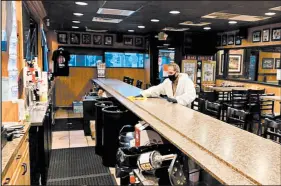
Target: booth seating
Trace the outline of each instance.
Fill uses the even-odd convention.
[[[276,142],[281,144],[281,122],[274,121],[267,118],[265,120],[264,127],[264,131],[263,136],[264,138],[268,138]]]

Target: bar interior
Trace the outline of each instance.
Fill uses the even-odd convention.
[[[83,1],[83,2],[46,0],[42,1],[1,1],[2,24],[1,55],[2,90],[1,137],[2,185],[187,185],[198,186],[221,185],[281,185],[281,1]]]

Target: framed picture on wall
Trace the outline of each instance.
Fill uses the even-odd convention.
[[[82,44],[91,44],[92,43],[91,40],[91,34],[82,34]]]
[[[104,45],[112,46],[113,44],[113,36],[109,35],[105,35],[104,38]]]
[[[269,29],[264,29],[262,35],[262,42],[269,42],[270,40],[270,29],[268,28]]]
[[[242,44],[242,40],[240,36],[238,35],[236,35],[235,38],[235,45],[241,45]]]
[[[59,32],[57,35],[57,39],[59,44],[67,44],[68,40],[68,34],[67,33]]]
[[[135,40],[135,46],[142,47],[143,47],[143,38],[139,37],[136,37]]]
[[[254,31],[252,35],[252,42],[260,42],[261,40],[261,31],[260,30],[258,31]]]
[[[274,67],[274,58],[263,58],[262,61],[262,69],[273,69]]]
[[[272,41],[280,41],[281,39],[281,28],[276,28],[272,29]]]
[[[102,45],[102,35],[93,35],[93,44],[96,45]]]
[[[131,37],[124,37],[124,45],[133,46],[133,38]]]
[[[234,35],[228,35],[227,39],[228,41],[228,45],[234,45]]]
[[[227,44],[227,35],[222,35],[222,46],[226,46]]]
[[[241,71],[241,65],[242,55],[234,54],[229,54],[229,72],[234,73],[240,73]]]
[[[70,33],[70,44],[80,44],[80,33]]]
[[[275,58],[275,69],[281,69],[281,63],[280,58]]]

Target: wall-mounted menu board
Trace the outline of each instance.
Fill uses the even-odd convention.
[[[98,62],[102,62],[102,56],[92,55],[78,55],[72,54],[71,56],[70,54],[70,58],[69,65],[71,67],[96,67]]]
[[[105,59],[106,67],[113,68],[144,68],[144,56],[146,56],[142,53],[132,53],[114,52],[105,52]]]

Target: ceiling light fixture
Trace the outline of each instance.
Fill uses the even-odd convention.
[[[83,16],[85,14],[79,13],[73,13],[73,15],[78,16]]]
[[[138,26],[138,28],[142,28],[141,29],[145,28],[145,26]]]
[[[230,21],[227,23],[232,24],[236,24],[238,22],[236,21]]]
[[[80,27],[74,26],[71,27],[75,29],[79,28]]]
[[[157,19],[151,19],[151,22],[159,22],[159,20]]]
[[[75,4],[83,6],[88,5],[88,3],[84,2],[75,2]]]
[[[115,15],[124,16],[128,16],[132,15],[135,11],[129,10],[113,9],[107,8],[99,8],[97,12],[97,14],[104,14]]]
[[[176,48],[167,48],[170,50],[174,50]]]
[[[205,27],[202,29],[206,30],[210,30],[212,28],[210,27]]]
[[[97,17],[93,17],[92,21],[97,22],[112,23],[119,23],[123,20],[121,19],[117,19],[107,18]]]
[[[134,32],[134,30],[128,30],[128,32]]]
[[[170,11],[169,13],[172,14],[179,14],[180,12],[176,10],[172,10],[174,11]]]
[[[162,44],[165,46],[169,46],[171,44]]]
[[[275,12],[268,12],[266,13],[265,14],[265,15],[270,16],[272,16],[276,14]]]
[[[71,21],[74,23],[80,23],[80,21]]]

